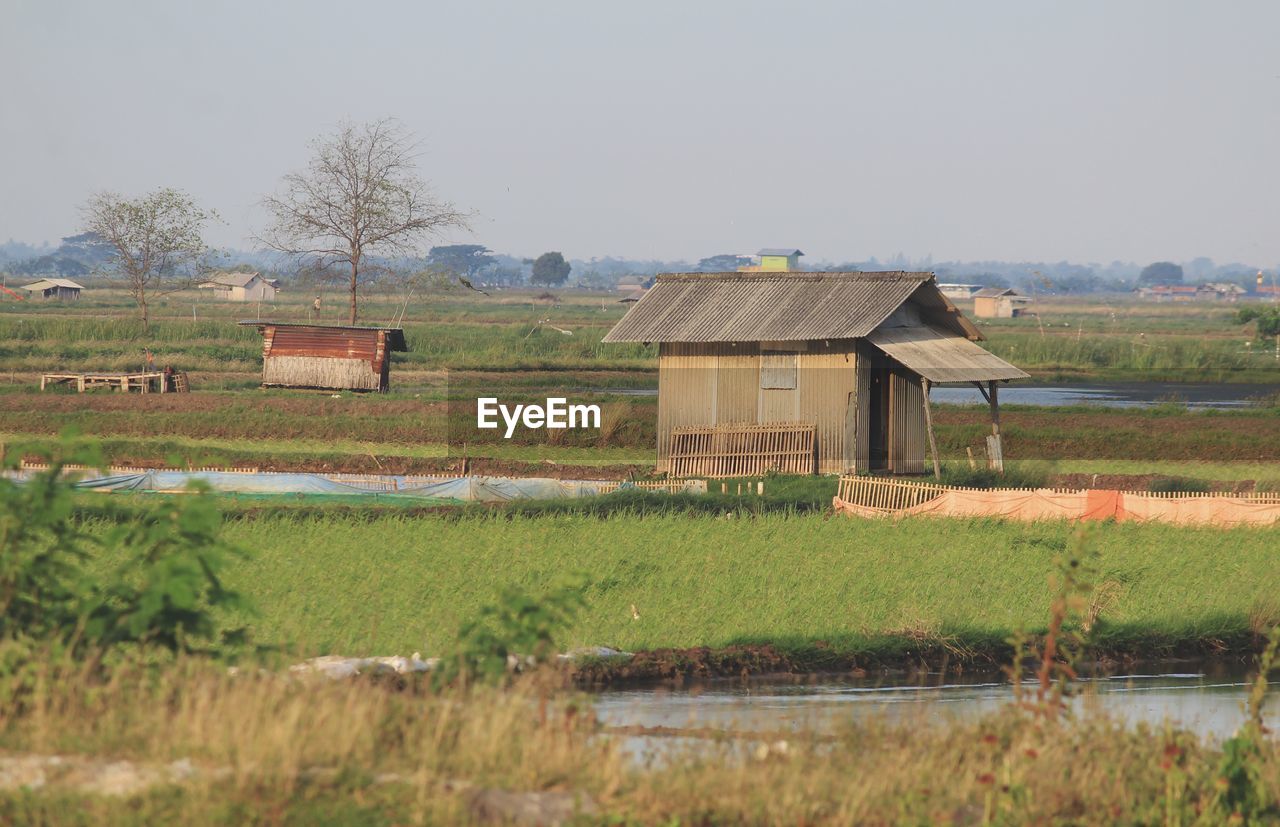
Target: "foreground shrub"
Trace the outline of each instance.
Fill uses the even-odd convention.
[[[170,653],[223,652],[244,640],[243,630],[223,628],[222,611],[248,609],[240,594],[224,587],[219,576],[229,560],[242,553],[220,540],[221,516],[212,497],[206,493],[167,499],[158,506],[137,511],[131,519],[102,534],[89,533],[74,512],[74,484],[65,472],[68,459],[93,461],[91,450],[80,449],[77,453],[50,457],[50,467],[23,480],[0,477],[0,634],[10,665],[22,647],[65,646],[71,657],[100,656],[122,645],[165,650]],[[106,573],[90,573],[88,562],[99,554],[113,561]]]

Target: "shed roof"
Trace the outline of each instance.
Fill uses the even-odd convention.
[[[61,278],[43,278],[33,283],[25,286],[22,288],[31,291],[48,289],[54,287],[59,287],[77,290],[85,289],[81,285],[69,279]]]
[[[390,350],[398,352],[407,352],[407,346],[402,328],[343,325],[324,325],[290,322],[278,322],[267,320],[243,320],[237,323],[242,326],[257,326],[260,332],[269,327],[280,328],[297,328],[323,332],[332,331],[336,334],[342,332],[387,332],[387,345]]]
[[[946,319],[941,324],[959,335],[978,340],[982,336],[938,290],[932,273],[922,272],[813,272],[729,272],[660,274],[655,283],[606,336],[604,342],[702,342],[797,341],[865,337],[913,295],[925,310]]]
[[[757,256],[801,256],[805,255],[802,251],[796,248],[763,248],[757,252]]]
[[[918,326],[880,327],[870,333],[866,339],[897,361],[934,383],[950,383],[980,381],[999,381],[1029,378],[1028,374],[966,339],[928,325]]]
[[[985,287],[974,294],[973,298],[994,298],[1004,296],[1015,296],[1019,295],[1016,291],[1011,288],[991,287]]]
[[[257,272],[247,273],[233,272],[235,273],[219,273],[214,275],[200,286],[207,286],[245,287],[261,275]]]

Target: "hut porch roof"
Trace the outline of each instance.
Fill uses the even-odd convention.
[[[987,381],[1001,381],[1030,378],[1028,374],[968,340],[926,325],[895,327],[881,327],[870,333],[867,340],[908,368],[934,383],[961,383]]]

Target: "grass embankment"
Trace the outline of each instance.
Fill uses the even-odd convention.
[[[1099,716],[1053,723],[1009,707],[978,721],[950,724],[928,718],[850,723],[820,735],[805,728],[683,739],[656,765],[630,761],[623,736],[597,723],[586,698],[558,695],[535,675],[510,689],[433,692],[369,681],[294,681],[272,674],[228,675],[216,666],[187,663],[156,673],[121,668],[106,680],[46,667],[36,697],[0,705],[0,743],[8,781],[29,781],[31,788],[0,792],[0,821],[16,824],[81,825],[347,824],[570,823],[597,824],[1183,824],[1270,823],[1280,799],[1280,758],[1274,742],[1256,733],[1234,742],[1230,752],[1177,729],[1130,728]]]
[[[253,623],[260,639],[290,643],[309,653],[378,654],[437,653],[504,585],[517,584],[536,594],[567,573],[580,572],[588,578],[587,607],[565,636],[570,645],[606,645],[628,650],[771,643],[799,658],[797,668],[901,662],[923,656],[1000,657],[1010,633],[1021,626],[1034,633],[1047,615],[1046,576],[1073,528],[1063,523],[1015,524],[990,521],[915,520],[896,523],[803,516],[525,516],[498,514],[456,518],[374,514],[312,514],[274,514],[229,521],[225,537],[256,554],[227,573],[230,583],[250,595],[260,611]],[[1095,544],[1102,557],[1095,601],[1107,622],[1097,637],[1101,650],[1152,657],[1180,650],[1247,649],[1260,629],[1280,616],[1273,585],[1280,579],[1280,528],[1221,530],[1109,523],[1098,528]]]

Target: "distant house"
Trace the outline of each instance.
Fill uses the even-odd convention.
[[[1202,298],[1220,301],[1235,302],[1248,293],[1241,285],[1229,282],[1203,283],[1198,289],[1198,295]]]
[[[972,298],[978,292],[983,289],[983,285],[964,283],[939,283],[938,287],[942,294],[950,299],[957,300],[966,300]]]
[[[1139,286],[1135,291],[1140,297],[1160,302],[1187,302],[1215,298],[1213,291],[1204,289],[1200,286],[1190,285],[1166,285]]]
[[[647,289],[652,283],[652,278],[647,278],[643,276],[629,275],[621,278],[617,281],[615,286],[617,291],[625,293],[633,293]]]
[[[1030,303],[1031,299],[1018,293],[1010,288],[989,287],[981,290],[974,294],[974,316],[981,318],[1016,318],[1025,312],[1026,305]]]
[[[200,285],[199,289],[211,291],[215,297],[221,300],[241,302],[274,301],[277,288],[275,279],[264,279],[258,272],[251,273],[220,273]]]
[[[930,385],[980,383],[996,411],[996,384],[1028,375],[977,345],[983,334],[937,289],[932,273],[790,272],[664,273],[604,338],[605,343],[658,343],[657,470],[679,476],[750,476],[776,469],[787,473],[857,473],[879,470],[905,474],[924,472],[929,432],[927,402]]]
[[[256,321],[241,321],[241,325],[256,326],[263,337],[263,386],[344,390],[387,391],[389,386],[390,353],[407,351],[403,329]]]
[[[763,248],[757,254],[760,260],[760,265],[745,269],[766,272],[783,271],[795,271],[799,269],[798,259],[805,254],[800,250],[792,248]]]
[[[68,300],[78,300],[81,292],[84,288],[76,282],[63,278],[45,278],[21,288],[33,294],[38,294],[45,299]]]

